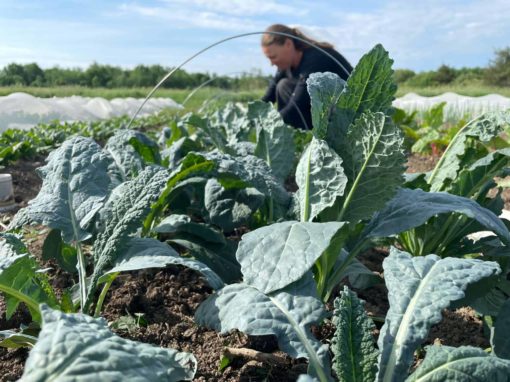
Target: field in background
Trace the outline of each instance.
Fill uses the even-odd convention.
[[[134,88],[93,88],[77,86],[51,87],[28,87],[18,86],[16,87],[0,87],[0,96],[5,96],[14,92],[24,92],[39,97],[63,97],[75,95],[87,97],[101,97],[107,99],[130,97],[139,98],[143,98],[150,92],[151,88],[140,87]],[[403,86],[399,86],[396,96],[399,97],[411,92],[424,96],[436,96],[446,92],[452,92],[468,96],[481,96],[489,94],[499,94],[506,97],[510,97],[510,87],[495,87],[479,85],[458,87],[447,86],[418,88]],[[249,99],[254,98],[259,98],[264,94],[265,88],[247,91],[235,91],[212,87],[204,87],[196,92],[190,100],[190,105],[200,104],[205,100],[213,97],[227,95],[234,95],[238,97]],[[156,90],[155,97],[169,97],[173,99],[181,104],[194,89],[163,89]]]
[[[447,92],[451,92],[466,96],[476,97],[491,94],[498,94],[506,97],[510,97],[510,87],[496,87],[480,85],[476,85],[472,86],[442,86],[432,87],[416,88],[404,86],[399,86],[396,96],[400,97],[412,92],[424,96],[436,96]]]
[[[137,98],[145,98],[152,88],[117,88],[113,89],[103,88],[93,88],[76,86],[64,87],[27,87],[19,86],[17,87],[0,87],[0,96],[5,96],[15,92],[23,92],[34,96],[46,98],[55,96],[58,97],[81,96],[86,97],[99,97],[107,99],[132,97]],[[205,100],[211,100],[215,98],[226,98],[241,101],[247,101],[260,98],[264,93],[265,89],[249,91],[234,91],[211,87],[204,87],[192,95],[186,103],[186,108],[194,110],[201,106]],[[168,97],[181,104],[189,96],[193,89],[158,89],[152,97]]]

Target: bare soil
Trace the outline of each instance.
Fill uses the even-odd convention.
[[[438,156],[425,155],[414,153],[408,156],[408,160],[406,166],[407,167],[406,172],[410,173],[427,172],[432,170],[438,161],[440,157]]]
[[[306,362],[302,360],[293,360],[278,350],[276,339],[270,336],[260,337],[250,337],[236,331],[223,335],[194,324],[193,315],[199,304],[211,294],[211,290],[198,274],[191,270],[176,266],[171,266],[164,269],[132,272],[121,275],[112,285],[103,308],[104,316],[110,323],[122,316],[142,314],[147,324],[135,326],[125,329],[112,329],[120,336],[134,340],[194,353],[199,367],[194,381],[277,381],[281,382],[295,381],[299,374],[306,372]],[[484,348],[490,345],[483,332],[483,324],[474,311],[468,308],[462,308],[454,311],[444,310],[442,322],[432,328],[427,343],[439,342],[450,346],[472,345]],[[34,170],[43,163],[21,160],[0,171],[13,175],[16,202],[22,207],[38,193],[41,183]],[[274,353],[285,359],[281,367],[271,367],[266,364],[241,358],[235,360],[222,371],[218,371],[223,349],[227,347],[249,348],[268,353]],[[8,350],[0,347],[0,381],[13,381],[21,377],[28,353],[26,349]],[[356,292],[366,301],[365,307],[369,315],[374,317],[378,330],[388,309],[387,291],[384,284]],[[11,319],[6,320],[4,301],[0,295],[0,330],[16,328],[31,321],[26,309],[21,306]],[[387,254],[385,248],[368,251],[360,256],[360,260],[373,271],[382,274],[382,260]],[[73,277],[61,270],[50,261],[43,264],[53,268],[50,272],[52,285],[61,289],[73,283]],[[408,172],[422,172],[432,169],[437,159],[432,157],[410,156],[408,164]],[[40,259],[44,236],[42,227],[33,227],[28,233],[30,252]],[[314,328],[313,333],[326,343],[335,329],[327,320],[321,328]],[[15,211],[0,215],[0,221],[4,227],[8,225]]]

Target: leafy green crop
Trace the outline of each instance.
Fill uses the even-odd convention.
[[[319,359],[327,356],[319,341],[314,338],[309,330],[310,325],[321,321],[325,314],[321,302],[313,296],[314,290],[312,278],[311,289],[309,282],[299,282],[277,292],[266,294],[247,284],[234,284],[227,286],[205,301],[196,312],[196,319],[197,323],[211,327],[224,333],[234,329],[238,329],[248,334],[255,335],[275,335],[282,350],[295,357],[311,357],[311,363],[312,373],[322,374],[326,360]],[[318,351],[322,356],[316,357]]]
[[[349,242],[355,242],[361,230],[355,225],[364,224],[393,197],[404,181],[403,173],[405,160],[402,134],[388,116],[395,90],[392,78],[391,60],[382,46],[377,45],[361,59],[346,83],[332,73],[316,73],[311,75],[307,82],[311,98],[314,138],[302,155],[296,173],[296,179],[299,189],[294,196],[301,221],[344,221],[346,226],[336,238],[334,244],[318,258],[314,272],[318,283],[319,294],[324,300],[328,299],[334,287],[345,277],[354,257],[365,246],[361,241],[342,262],[338,261],[343,249],[347,249]]]
[[[122,380],[127,379],[134,381],[172,381],[191,380],[195,374],[197,361],[193,355],[124,339],[113,334],[109,329],[104,319],[95,319],[89,316],[81,314],[67,314],[53,310],[42,304],[41,308],[43,323],[38,342],[31,351],[25,365],[22,381],[64,381],[72,379],[78,381],[103,380]]]
[[[106,121],[88,122],[62,122],[56,121],[46,124],[40,124],[29,130],[10,129],[4,130],[0,136],[0,165],[6,165],[10,162],[19,159],[32,159],[32,158],[45,155],[57,148],[65,141],[72,136],[78,136],[89,137],[97,141],[105,142],[110,137],[117,131],[127,124],[129,118],[126,116],[123,117],[113,118]],[[152,129],[156,129],[172,121],[173,116],[163,112],[161,113],[137,119],[132,127],[145,130]]]
[[[464,381],[468,375],[481,380],[496,380],[507,381],[510,369],[510,361],[488,354],[481,349],[470,347],[453,348],[440,346],[428,347],[425,360],[407,380],[406,378],[412,365],[414,352],[425,339],[431,326],[441,321],[441,312],[454,301],[462,298],[468,285],[500,272],[498,264],[494,262],[453,258],[441,259],[434,255],[413,258],[410,254],[392,248],[390,254],[383,262],[384,272],[390,306],[383,326],[380,331],[378,342],[380,355],[378,359],[371,335],[374,326],[367,317],[362,305],[355,295],[345,288],[340,298],[336,300],[333,321],[337,328],[332,345],[334,355],[333,364],[338,378],[343,381],[373,381],[375,377],[377,381],[434,381],[443,380]],[[505,319],[498,330],[505,331],[510,327]]]
[[[406,381],[412,382],[439,381],[443,381],[462,382],[468,380],[493,381],[508,381],[508,377],[510,372],[510,362],[488,354],[481,349],[466,346],[456,348],[445,346],[430,346],[426,348],[427,356],[417,369]]]
[[[355,293],[349,290],[345,285],[344,289],[334,303],[335,307],[333,319],[333,324],[337,327],[332,342],[331,349],[334,355],[333,362],[333,366],[336,374],[339,380],[347,382],[370,382],[375,380],[377,370],[376,365],[378,354],[372,334],[375,326],[371,320],[366,314],[362,303],[357,297]]]
[[[295,357],[306,357],[310,359],[311,372],[315,375],[320,375],[322,380],[329,380],[323,370],[328,370],[327,354],[319,342],[314,338],[309,330],[309,325],[320,322],[324,316],[323,304],[317,299],[316,285],[310,270],[322,251],[328,247],[343,223],[282,222],[258,229],[244,235],[238,249],[236,256],[242,267],[244,282],[227,286],[208,298],[199,308],[196,313],[197,323],[225,332],[235,328],[254,335],[273,334],[277,336],[279,344],[282,350]]]
[[[223,285],[220,279],[205,265],[191,259],[182,259],[168,246],[152,239],[136,239],[152,206],[166,185],[170,174],[164,169],[143,163],[143,168],[137,176],[114,187],[116,179],[115,163],[107,152],[90,139],[77,136],[65,142],[61,147],[50,154],[47,165],[39,170],[44,180],[40,193],[26,208],[19,211],[12,224],[14,228],[34,222],[54,228],[45,244],[47,251],[61,251],[53,256],[63,262],[62,251],[69,249],[69,245],[76,248],[80,298],[79,306],[83,312],[88,312],[95,298],[95,291],[100,279],[106,283],[96,305],[96,314],[99,314],[105,294],[119,271],[158,267],[177,263],[187,266],[191,266],[207,275],[212,284],[218,287]],[[74,305],[70,300],[70,292],[64,293],[64,300],[58,303],[48,283],[44,283],[44,275],[39,272],[37,265],[18,242],[13,253],[7,254],[1,274],[5,277],[3,292],[8,294],[10,303],[8,311],[9,315],[21,300],[28,304],[34,319],[39,320],[38,304],[43,302],[66,311],[74,311]],[[85,266],[86,258],[81,245],[85,242],[93,242],[93,274],[86,284],[87,275]],[[61,234],[63,243],[55,235]],[[9,237],[9,242],[14,243],[14,238]],[[13,272],[20,273],[14,279]],[[134,134],[142,141],[139,135]]]
[[[467,161],[471,159],[469,147],[470,142],[474,139],[480,142],[488,142],[493,138],[499,134],[506,125],[510,124],[510,111],[504,112],[493,112],[485,114],[471,121],[459,131],[452,141],[427,179],[431,191],[448,191],[452,181],[456,179],[459,172],[465,166]]]
[[[148,164],[161,164],[161,159],[159,149],[156,143],[143,134],[132,130],[121,129],[116,131],[114,135],[108,139],[105,149],[113,159],[120,174],[121,181],[125,181],[133,178]]]
[[[34,320],[40,322],[41,319],[38,306],[42,302],[46,303],[53,307],[58,307],[59,303],[55,295],[51,289],[45,275],[38,272],[38,268],[35,259],[31,257],[25,245],[21,242],[20,238],[12,234],[4,233],[0,233],[0,292],[4,293],[6,297],[6,316],[8,320],[14,313],[20,302],[23,302],[28,308]]]
[[[34,320],[43,322],[41,334],[36,341],[37,327],[0,333],[0,345],[34,346],[25,370],[25,380],[64,379],[71,374],[78,379],[118,379],[122,367],[131,379],[177,380],[193,378],[196,362],[193,356],[137,344],[118,338],[108,331],[104,322],[76,312],[100,314],[107,291],[120,272],[178,264],[199,271],[215,291],[200,305],[195,316],[198,323],[225,332],[236,328],[252,335],[275,335],[282,350],[293,356],[309,359],[309,376],[300,376],[300,380],[331,381],[333,370],[342,381],[402,381],[409,375],[415,351],[426,338],[429,328],[441,319],[441,309],[472,301],[498,312],[490,356],[472,348],[430,348],[423,364],[414,371],[409,380],[460,379],[461,372],[498,380],[507,370],[508,304],[504,298],[509,261],[510,232],[497,216],[503,207],[499,197],[488,200],[489,189],[502,186],[493,177],[508,175],[509,149],[489,150],[487,144],[509,123],[509,112],[491,113],[471,122],[458,133],[432,173],[404,177],[404,135],[392,119],[394,91],[392,60],[380,44],[364,55],[346,83],[333,73],[315,73],[307,81],[312,104],[313,132],[304,135],[286,126],[273,106],[258,101],[243,105],[231,103],[209,115],[189,114],[171,121],[162,131],[158,144],[141,132],[121,129],[104,135],[104,149],[88,137],[59,138],[60,147],[49,155],[47,164],[39,170],[43,183],[40,194],[16,215],[12,228],[36,222],[52,228],[45,241],[43,257],[56,259],[67,271],[78,266],[79,302],[73,301],[70,289],[57,299],[44,274],[16,235],[0,234],[0,291],[6,296],[7,314],[11,316],[20,302],[27,304]],[[355,257],[371,245],[396,241],[411,254],[393,248],[384,263],[384,278],[389,291],[390,307],[375,350],[371,333],[373,326],[356,295],[346,289],[335,303],[334,323],[338,329],[333,341],[334,369],[330,367],[328,348],[313,336],[310,325],[319,325],[327,315],[323,305],[346,277],[355,288],[382,281]],[[474,243],[467,235],[487,228],[497,236]],[[488,302],[493,296],[483,296],[496,285],[500,287],[497,304]],[[496,262],[471,259],[480,253]],[[430,115],[434,123],[439,120],[441,108]]]
[[[442,259],[434,255],[413,258],[408,254],[392,248],[391,255],[383,261],[385,281],[388,288],[388,298],[391,305],[386,317],[385,323],[380,332],[378,344],[381,355],[377,381],[394,381],[403,380],[413,361],[413,353],[419,345],[426,337],[432,324],[438,323],[441,319],[441,309],[447,308],[452,301],[462,298],[467,285],[486,277],[499,273],[500,269],[497,263],[478,260],[474,260],[450,258]]]
[[[443,257],[467,255],[489,251],[483,241],[476,243],[467,235],[488,229],[497,234],[503,245],[509,245],[507,229],[496,217],[502,213],[503,203],[500,194],[503,185],[498,183],[495,178],[507,176],[510,162],[510,150],[506,148],[492,151],[486,144],[498,136],[510,122],[510,111],[488,113],[469,122],[458,132],[431,173],[415,175],[409,178],[406,186],[412,188],[420,188],[425,191],[448,193],[443,195],[421,193],[419,197],[417,193],[409,199],[409,207],[403,207],[407,202],[396,199],[388,203],[386,212],[402,203],[402,210],[407,209],[409,217],[398,220],[400,224],[421,214],[411,206],[417,200],[411,200],[418,196],[418,203],[422,200],[434,201],[437,207],[427,204],[435,213],[430,215],[415,228],[409,227],[397,237],[397,241],[404,249],[417,256],[434,253]],[[497,189],[498,193],[494,197],[489,195],[492,189]],[[492,211],[496,216],[485,210],[481,211],[481,206]],[[439,213],[444,213],[440,216],[434,216]],[[465,198],[472,199],[468,202]]]

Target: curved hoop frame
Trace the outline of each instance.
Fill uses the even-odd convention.
[[[255,35],[268,34],[280,35],[301,41],[318,50],[330,58],[348,75],[349,71],[333,56],[322,48],[311,42],[299,37],[289,34],[281,32],[272,32],[265,31],[261,32],[252,32],[240,34],[228,37],[218,41],[202,49],[185,60],[181,64],[174,68],[161,79],[158,83],[149,93],[132,117],[127,126],[129,128],[147,102],[157,89],[170,77],[178,70],[182,68],[186,64],[203,53],[212,48],[225,42],[239,38]]]

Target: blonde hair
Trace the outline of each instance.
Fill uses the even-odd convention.
[[[302,51],[311,47],[310,43],[323,49],[332,49],[333,45],[329,43],[325,42],[320,42],[310,38],[302,33],[299,29],[295,28],[291,28],[285,25],[281,24],[273,24],[266,29],[266,32],[286,33],[286,35],[280,34],[271,33],[267,33],[262,35],[261,44],[263,46],[267,46],[275,44],[279,45],[283,45],[286,39],[291,39],[296,49]],[[297,39],[287,36],[288,35],[299,38]],[[304,40],[305,41],[298,40],[300,39]]]

